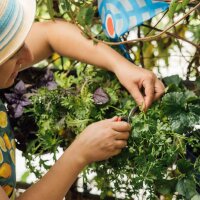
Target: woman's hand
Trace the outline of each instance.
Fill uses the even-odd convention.
[[[115,69],[115,73],[122,85],[128,90],[139,106],[142,106],[144,111],[148,109],[154,101],[160,98],[164,93],[165,88],[163,83],[155,76],[155,74],[150,71],[147,70],[140,67],[136,66],[128,61],[114,68]]]
[[[114,118],[101,121],[92,124],[87,127],[75,140],[65,151],[63,154],[51,168],[40,181],[33,185],[16,200],[30,200],[34,199],[51,200],[59,200],[63,198],[83,168],[88,164],[92,162],[107,159],[120,153],[122,149],[127,145],[127,140],[129,136],[129,132],[131,128],[129,124],[125,122],[117,122],[118,117],[114,117]],[[7,200],[4,193],[0,186],[0,200]]]
[[[84,159],[85,164],[88,164],[95,161],[98,161],[107,159],[120,153],[123,148],[127,146],[127,140],[129,136],[129,132],[131,128],[129,124],[125,122],[117,122],[117,117],[114,117],[114,118],[101,121],[92,124],[87,127],[78,137],[72,144],[71,147],[77,152],[73,152],[75,153]]]

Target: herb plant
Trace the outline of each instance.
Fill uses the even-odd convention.
[[[199,143],[200,131],[194,127],[200,124],[200,97],[195,93],[199,92],[198,81],[196,81],[196,92],[188,90],[183,84],[182,80],[177,76],[174,76],[163,79],[167,87],[167,91],[160,101],[156,102],[146,113],[142,112],[132,118],[131,123],[132,129],[127,148],[124,149],[121,154],[106,161],[92,164],[84,170],[85,181],[87,182],[86,174],[92,172],[96,173],[94,180],[97,186],[101,191],[101,199],[109,195],[117,197],[117,194],[124,194],[124,199],[132,199],[133,195],[137,195],[142,188],[146,188],[146,196],[150,199],[157,199],[160,194],[171,200],[174,194],[179,199],[199,199],[200,180],[199,176],[200,172],[200,147]],[[56,161],[56,154],[58,147],[67,148],[75,138],[90,123],[117,115],[118,116],[127,116],[131,108],[136,105],[133,99],[128,93],[119,83],[114,75],[105,71],[89,66],[78,64],[72,70],[71,68],[55,72],[54,76],[57,83],[57,87],[50,90],[46,87],[42,87],[36,90],[32,90],[29,100],[32,105],[25,108],[24,116],[35,119],[35,127],[34,132],[36,136],[29,141],[24,152],[29,168],[36,176],[41,177],[41,168],[49,168],[48,160],[43,160],[42,155],[48,152],[53,153],[53,157]],[[38,157],[40,166],[34,166],[34,160]]]
[[[200,200],[200,146],[199,142],[200,130],[195,126],[200,124],[200,80],[198,79],[186,88],[181,79],[177,76],[164,78],[167,89],[166,94],[145,113],[141,112],[130,120],[132,129],[127,148],[123,150],[121,154],[106,161],[92,164],[84,170],[84,181],[88,182],[86,174],[92,172],[96,173],[94,180],[97,186],[101,191],[101,198],[104,199],[108,196],[113,196],[117,198],[118,194],[123,194],[125,199],[133,199],[133,195],[137,195],[142,188],[146,188],[145,196],[149,199],[157,199],[162,195],[167,199],[173,199]],[[131,108],[136,105],[133,99],[119,83],[113,74],[100,70],[88,65],[65,59],[54,54],[53,56],[54,74],[49,71],[45,74],[44,70],[35,70],[31,69],[22,73],[20,77],[24,80],[25,85],[21,82],[11,91],[5,91],[7,99],[5,98],[17,140],[17,148],[23,151],[29,168],[37,177],[41,177],[41,168],[50,169],[49,161],[43,158],[44,153],[51,153],[56,161],[56,153],[59,147],[66,149],[89,123],[115,116],[127,116]],[[164,0],[171,3],[167,16],[164,14],[155,21],[151,20],[141,25],[137,32],[138,36],[154,36],[165,30],[166,26],[171,26],[170,32],[166,32],[151,42],[137,41],[133,45],[127,41],[128,34],[123,37],[128,53],[130,53],[134,63],[148,69],[155,67],[160,71],[160,61],[164,62],[165,67],[169,65],[170,56],[178,57],[180,55],[174,55],[174,49],[178,49],[181,55],[188,63],[186,80],[199,76],[199,42],[200,38],[199,23],[199,1],[190,1]],[[37,10],[38,16],[38,21],[48,18],[61,18],[76,24],[83,30],[87,38],[109,41],[103,32],[97,9],[97,1],[46,0],[38,2]],[[186,43],[195,48],[189,54],[185,54]],[[181,24],[174,23],[179,15],[184,16]],[[40,166],[36,166],[33,161],[38,158]],[[186,15],[192,8],[194,11]]]

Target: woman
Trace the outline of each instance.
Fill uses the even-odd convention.
[[[19,71],[24,69],[41,60],[48,57],[54,52],[85,62],[102,67],[115,73],[119,80],[127,89],[131,94],[139,105],[144,105],[145,110],[150,106],[152,102],[160,97],[164,91],[164,86],[156,77],[153,73],[144,69],[138,67],[129,62],[107,45],[101,43],[93,46],[93,42],[83,37],[78,28],[72,24],[59,20],[33,24],[35,12],[35,0],[0,0],[0,89],[6,88],[12,85]],[[48,171],[44,177],[20,196],[17,200],[52,200],[61,200],[65,195],[81,170],[89,163],[106,159],[120,153],[127,144],[130,128],[129,124],[125,122],[118,122],[117,117],[113,117],[112,119],[108,119],[94,123],[88,126],[63,154],[53,167]],[[15,178],[14,139],[3,104],[0,101],[0,196],[0,200],[14,199]],[[144,96],[139,90],[144,87]]]

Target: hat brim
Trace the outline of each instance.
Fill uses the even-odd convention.
[[[19,2],[22,6],[24,11],[23,20],[19,30],[18,31],[14,37],[10,42],[0,53],[0,65],[4,63],[17,52],[17,50],[21,47],[25,40],[29,32],[34,21],[36,9],[36,1],[34,0],[19,0]]]

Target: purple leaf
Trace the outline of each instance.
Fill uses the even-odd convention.
[[[23,112],[23,106],[22,106],[19,104],[14,104],[12,105],[14,116],[14,118],[20,118],[18,117],[22,116]]]
[[[14,93],[6,93],[4,94],[6,99],[7,99],[8,102],[12,104],[12,103],[16,103],[17,98],[18,100],[18,95]]]
[[[109,100],[109,98],[105,91],[101,88],[99,88],[94,92],[93,97],[95,104],[99,105],[106,104]]]
[[[53,72],[48,69],[47,68],[47,72],[44,77],[44,78],[46,81],[50,81],[54,80],[54,77]]]
[[[20,101],[19,104],[24,107],[30,105],[32,103],[28,100],[30,99],[24,98],[22,98],[24,99]]]
[[[25,85],[23,81],[19,81],[15,86],[14,88],[14,92],[18,94],[22,94],[26,93],[26,89]]]
[[[47,70],[47,71],[44,77],[41,79],[40,86],[44,86],[48,88],[50,90],[58,89],[57,88],[57,84],[54,80],[54,76],[53,72],[48,69]]]
[[[5,94],[5,98],[7,99],[9,106],[11,112],[13,117],[16,118],[20,117],[23,113],[23,107],[30,105],[31,103],[27,97],[25,93],[26,93],[26,89],[25,85],[23,81],[19,81],[14,88],[13,93]]]
[[[55,81],[51,81],[47,83],[47,86],[48,90],[53,90],[57,89],[57,83]]]

